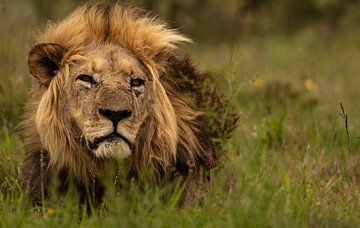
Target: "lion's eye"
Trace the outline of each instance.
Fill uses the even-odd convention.
[[[130,84],[131,87],[137,87],[141,86],[145,84],[145,81],[139,78],[134,78],[136,79],[131,79]]]
[[[83,74],[81,76],[80,74],[77,78],[77,80],[82,80],[80,81],[88,82],[92,84],[95,84],[96,82],[92,76]]]

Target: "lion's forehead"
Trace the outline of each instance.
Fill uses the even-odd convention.
[[[134,73],[138,73],[139,74],[144,72],[144,68],[141,62],[137,59],[135,55],[128,50],[120,46],[111,44],[103,45],[94,48],[89,48],[82,54],[84,58],[80,61],[79,65],[75,65],[75,70],[79,71],[83,71],[89,73],[104,75],[130,75]]]

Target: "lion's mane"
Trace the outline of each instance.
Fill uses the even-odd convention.
[[[178,50],[179,44],[191,41],[176,31],[168,28],[163,22],[134,7],[117,4],[110,6],[99,4],[89,4],[79,8],[61,22],[47,25],[46,29],[38,36],[37,43],[49,43],[58,44],[66,49],[66,54],[59,64],[63,66],[62,74],[67,75],[66,60],[81,55],[83,49],[91,44],[109,42],[126,48],[136,55],[139,60],[144,64],[152,75],[154,82],[154,107],[150,117],[139,131],[136,143],[129,159],[130,173],[134,176],[138,176],[145,172],[150,172],[159,180],[179,174],[183,176],[187,176],[200,173],[200,170],[208,170],[215,166],[217,158],[214,154],[215,142],[214,138],[226,137],[234,125],[234,117],[223,124],[226,115],[222,98],[218,95],[208,75],[199,73],[188,58]],[[28,157],[25,163],[25,183],[29,191],[37,192],[36,186],[39,181],[48,181],[49,177],[44,174],[44,170],[57,171],[66,169],[80,181],[86,180],[90,175],[94,160],[91,156],[78,150],[78,143],[74,137],[72,123],[67,120],[59,102],[61,96],[62,86],[67,77],[58,77],[47,87],[36,82],[30,93],[31,97],[27,106],[27,113],[22,125],[27,146]],[[107,161],[103,159],[96,159],[96,166],[100,167]],[[211,105],[211,115],[205,115],[203,110]],[[50,147],[44,148],[44,139]],[[39,135],[47,135],[47,139],[43,138]]]

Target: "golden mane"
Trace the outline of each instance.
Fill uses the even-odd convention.
[[[184,42],[191,42],[191,40],[180,34],[176,30],[168,29],[166,25],[158,19],[150,16],[138,8],[131,6],[125,6],[118,4],[111,6],[104,4],[88,4],[79,8],[61,22],[48,25],[44,33],[40,34],[37,43],[52,43],[59,44],[69,51],[68,55],[81,52],[83,48],[96,44],[104,42],[108,42],[120,45],[130,50],[142,60],[148,62],[148,64],[156,65],[156,58],[158,55],[171,54],[174,49],[177,49],[177,45]]]
[[[141,176],[143,171],[153,173],[157,179],[172,176],[176,171],[182,175],[190,175],[194,172],[200,172],[201,166],[207,170],[215,166],[214,145],[211,139],[231,130],[235,120],[221,129],[220,125],[214,131],[204,116],[199,110],[206,102],[204,95],[209,97],[215,108],[217,117],[221,119],[223,103],[215,90],[203,94],[201,90],[209,76],[203,74],[199,74],[194,68],[187,57],[179,54],[178,45],[182,43],[191,41],[176,31],[168,28],[164,23],[134,7],[117,4],[110,6],[102,4],[88,4],[79,8],[61,22],[54,24],[49,24],[37,40],[38,44],[48,43],[59,45],[64,48],[66,53],[60,64],[59,77],[55,77],[49,87],[39,86],[34,88],[31,93],[32,100],[28,103],[28,112],[23,123],[24,133],[30,157],[25,161],[25,181],[28,191],[36,192],[33,176],[38,176],[38,181],[47,179],[46,175],[39,171],[37,159],[48,162],[47,169],[60,171],[64,168],[68,169],[78,180],[85,181],[93,170],[94,166],[99,167],[106,161],[102,159],[93,160],[88,154],[82,153],[74,134],[71,122],[63,111],[60,99],[62,86],[66,81],[69,70],[69,62],[81,57],[88,48],[101,43],[110,43],[119,45],[131,51],[146,67],[151,74],[154,82],[154,107],[149,120],[139,133],[136,144],[133,149],[130,167],[132,173],[136,176]]]

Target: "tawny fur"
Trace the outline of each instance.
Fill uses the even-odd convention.
[[[54,60],[59,52],[64,54],[58,64],[60,69],[56,72],[53,78],[38,79],[30,93],[31,97],[28,102],[26,115],[22,125],[27,146],[28,158],[25,162],[24,171],[24,184],[28,192],[34,197],[40,193],[40,182],[50,183],[49,179],[52,174],[65,170],[79,182],[85,184],[102,168],[113,159],[94,158],[91,154],[79,151],[84,147],[77,142],[75,125],[63,110],[64,103],[62,101],[64,86],[67,82],[71,63],[83,58],[90,48],[108,44],[117,45],[131,52],[144,66],[151,76],[153,83],[152,109],[150,116],[138,131],[135,144],[127,161],[131,175],[137,177],[149,172],[158,182],[179,175],[186,176],[197,175],[205,169],[205,172],[215,166],[214,145],[211,139],[229,132],[233,127],[235,120],[223,129],[210,127],[207,119],[200,110],[206,103],[204,96],[209,96],[213,106],[217,108],[217,118],[221,119],[223,103],[216,91],[202,92],[207,87],[205,81],[209,79],[207,75],[198,73],[185,55],[180,54],[179,45],[191,41],[176,31],[168,28],[163,22],[133,7],[116,4],[112,6],[98,4],[82,6],[58,24],[48,24],[43,33],[39,34],[37,44],[49,43],[59,45],[61,50],[56,46],[52,46],[58,50],[47,49],[47,56],[54,56]],[[30,73],[37,68],[37,64],[30,64]],[[37,55],[29,55],[29,61]]]

